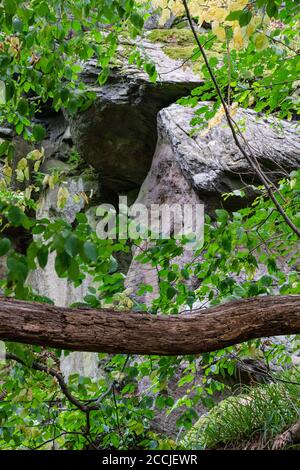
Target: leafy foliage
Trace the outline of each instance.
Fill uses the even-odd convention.
[[[263,188],[255,188],[257,196],[253,203],[233,213],[218,209],[214,219],[206,218],[204,245],[187,266],[179,267],[175,258],[182,253],[185,245],[173,240],[159,240],[136,258],[142,263],[149,263],[156,268],[159,279],[159,293],[150,308],[136,301],[124,287],[124,276],[118,269],[116,258],[118,253],[130,250],[124,241],[99,240],[83,213],[78,214],[73,225],[61,219],[36,219],[36,200],[41,189],[54,186],[61,180],[57,173],[43,177],[39,172],[44,150],[37,148],[14,165],[14,150],[11,140],[0,141],[0,153],[4,160],[0,189],[0,215],[1,225],[0,258],[6,260],[7,277],[0,280],[0,288],[6,296],[52,303],[51,299],[39,295],[31,289],[28,280],[30,273],[38,269],[44,269],[53,255],[56,274],[78,287],[88,275],[93,280],[82,305],[95,308],[112,305],[117,309],[173,314],[230,300],[260,295],[300,293],[298,249],[299,241],[274,208]],[[179,410],[177,424],[182,433],[190,429],[197,418],[196,408],[200,403],[208,408],[214,406],[214,396],[225,389],[228,377],[235,377],[237,363],[247,357],[263,360],[270,366],[289,367],[291,359],[284,345],[271,341],[259,340],[196,357],[132,357],[99,355],[102,376],[96,380],[74,374],[65,385],[56,378],[61,377],[59,360],[66,352],[13,344],[6,344],[10,360],[0,368],[0,449],[57,447],[69,449],[100,448],[174,448],[176,444],[152,432],[150,424],[156,410],[171,414]],[[15,133],[39,147],[46,131],[38,121],[39,113],[45,104],[56,110],[63,108],[70,114],[87,109],[95,96],[85,88],[80,76],[84,61],[95,59],[99,67],[99,86],[106,81],[121,36],[135,38],[144,26],[140,6],[131,0],[73,1],[24,1],[7,0],[0,5],[0,124],[9,125]],[[190,0],[189,5],[192,14],[200,26],[204,20],[212,24],[209,32],[199,34],[201,42],[211,52],[210,61],[228,105],[234,103],[290,119],[299,114],[299,68],[296,26],[299,22],[298,2],[272,0],[217,2]],[[198,110],[193,121],[195,126],[216,125],[220,104],[207,71],[203,65],[204,84],[181,102],[195,107],[202,100],[213,100],[213,109]],[[281,181],[276,197],[284,197],[286,213],[300,226],[300,171]],[[156,4],[163,9],[162,22],[170,16],[170,9],[177,15],[183,15],[183,2],[162,0]],[[145,68],[153,81],[156,77],[155,67],[142,59],[138,51],[134,50],[129,60]],[[245,407],[245,422],[238,427],[243,436],[253,429],[253,417]],[[277,401],[287,392],[282,385],[263,389],[263,393],[276,392]],[[223,431],[224,442],[236,437],[232,421]],[[58,193],[58,204],[62,209],[69,195],[63,186]],[[178,400],[170,392],[169,383],[174,381],[183,392]],[[215,442],[214,429],[207,430],[206,437],[211,444]],[[224,197],[245,198],[246,189]],[[196,47],[190,60],[199,62],[199,51]],[[23,242],[21,247],[15,243],[15,234],[21,234]],[[289,407],[284,425],[295,416]],[[139,292],[152,292],[152,286],[142,285]],[[198,281],[196,290],[188,286],[191,279]],[[294,338],[290,346],[298,349],[298,339]],[[15,180],[23,185],[22,191],[13,185]],[[277,414],[272,425],[279,430]],[[140,383],[146,383],[146,392],[141,392]],[[266,412],[258,418],[266,418],[269,407]]]
[[[299,406],[299,371],[295,369],[282,375],[281,379],[289,383],[270,383],[249,388],[245,387],[242,394],[235,397],[230,397],[224,400],[197,422],[193,430],[189,432],[184,441],[185,448],[197,449],[225,447],[230,448],[238,442],[241,448],[260,449],[270,449],[277,435],[283,431],[297,420],[297,410]]]
[[[9,0],[1,5],[0,26],[0,79],[5,83],[6,97],[6,105],[2,107],[2,121],[13,124],[18,134],[22,134],[27,139],[42,140],[46,131],[38,124],[31,126],[32,118],[40,108],[41,104],[51,100],[53,108],[57,110],[63,107],[70,113],[88,107],[94,97],[92,93],[85,89],[80,78],[83,61],[95,59],[101,68],[98,80],[101,85],[107,79],[110,63],[117,47],[120,33],[125,31],[134,38],[143,25],[143,19],[139,14],[135,4],[132,0],[112,1],[82,1],[70,2],[56,1],[42,2],[35,0],[28,2]]]

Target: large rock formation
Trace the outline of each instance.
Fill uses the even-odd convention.
[[[159,44],[143,40],[142,47],[151,60],[157,64],[159,74],[157,83],[152,83],[144,72],[128,65],[115,68],[107,83],[101,87],[96,85],[98,72],[96,65],[92,62],[87,63],[82,77],[89,88],[96,92],[97,98],[89,109],[69,119],[61,114],[42,113],[41,119],[49,134],[44,143],[46,159],[42,168],[46,173],[59,166],[66,179],[70,196],[63,211],[56,210],[57,188],[45,194],[39,216],[54,217],[62,216],[72,223],[77,212],[86,209],[82,201],[73,201],[72,196],[91,189],[102,194],[108,188],[107,196],[108,202],[114,202],[116,194],[134,189],[140,190],[137,202],[149,207],[153,204],[195,204],[204,203],[206,211],[210,213],[219,206],[222,193],[232,191],[256,180],[252,170],[237,149],[225,121],[204,133],[191,134],[191,122],[195,109],[173,104],[177,99],[187,94],[202,82],[189,67],[181,67],[181,63],[166,56]],[[243,123],[244,135],[263,166],[274,178],[300,166],[300,138],[294,123],[280,122],[258,115],[251,111],[238,110],[234,117],[235,121]],[[45,270],[35,271],[30,282],[42,295],[47,295],[58,305],[69,305],[85,296],[91,280],[87,279],[79,288],[75,289],[64,279],[58,279],[55,273],[53,256]],[[97,355],[74,353],[62,361],[62,368],[66,376],[73,372],[97,377]],[[133,259],[127,278],[127,283],[134,291],[141,283],[153,285],[155,292],[142,300],[149,305],[157,288],[157,273],[151,266],[139,264]],[[83,159],[99,173],[101,184],[96,173],[94,181],[88,183],[81,178],[74,178],[74,171],[71,176],[66,162],[73,148],[73,143]],[[175,432],[175,422],[166,420],[160,415],[156,415],[157,428],[168,433]],[[191,253],[185,251],[177,262],[184,264],[189,261]]]
[[[220,207],[222,194],[245,186],[245,182],[250,183],[257,181],[252,169],[248,163],[237,148],[224,118],[221,123],[211,128],[208,132],[191,134],[192,127],[190,123],[196,109],[173,104],[167,108],[161,110],[158,115],[158,140],[150,171],[142,186],[136,203],[141,203],[149,207],[153,204],[181,204],[190,203],[194,205],[202,202],[205,207],[205,212],[213,215],[214,209]],[[235,115],[235,122],[243,122],[245,138],[253,150],[259,162],[269,175],[277,178],[300,166],[300,136],[297,132],[296,123],[285,122],[263,117],[252,111],[239,109]],[[152,293],[145,293],[139,300],[149,305],[158,292],[157,269],[149,264],[141,264],[133,259],[127,277],[127,286],[135,291],[140,284],[150,284],[154,289]],[[180,258],[173,261],[183,265],[191,260],[192,254],[189,250],[185,250]],[[237,204],[233,198],[229,198],[229,204]],[[236,199],[241,203],[241,198]]]
[[[116,192],[130,190],[141,185],[150,167],[157,139],[156,117],[159,110],[174,102],[179,98],[186,95],[201,82],[189,67],[181,68],[179,62],[165,55],[159,44],[143,41],[140,47],[144,50],[149,60],[157,64],[158,79],[156,83],[151,82],[147,74],[133,66],[127,65],[114,69],[106,84],[100,87],[95,85],[99,71],[93,62],[86,65],[83,77],[84,82],[96,93],[97,97],[92,106],[84,113],[76,115],[71,121],[71,133],[77,148],[84,159],[99,171],[104,185]]]
[[[207,211],[214,200],[219,200],[221,195],[226,192],[230,192],[248,183],[257,182],[257,178],[249,164],[237,148],[224,116],[221,123],[204,132],[191,133],[192,127],[190,123],[195,113],[195,109],[174,104],[158,113],[158,148],[168,146],[172,152],[172,157],[181,170],[182,177],[187,180],[200,197],[206,201]],[[272,178],[281,177],[300,166],[300,136],[297,130],[297,123],[277,120],[273,118],[267,118],[250,110],[238,109],[234,117],[235,122],[243,126],[243,135],[261,165]],[[165,153],[158,151],[162,158]],[[201,106],[209,104],[201,103]]]

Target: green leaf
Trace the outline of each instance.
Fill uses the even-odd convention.
[[[156,68],[154,64],[148,63],[145,66],[145,70],[149,76],[150,78],[155,76],[156,72]]]
[[[79,213],[76,215],[76,219],[79,223],[83,224],[87,223],[87,218],[85,214],[83,213]]]
[[[48,6],[46,2],[41,2],[39,6],[38,7],[37,11],[40,16],[47,17],[50,13],[49,7]]]
[[[26,265],[22,262],[18,262],[16,266],[16,276],[19,281],[24,282],[25,282],[26,279],[28,274],[28,269]]]
[[[10,101],[13,97],[15,93],[15,85],[13,81],[11,80],[7,82],[6,81],[5,96],[7,102]]]
[[[68,269],[71,263],[71,258],[64,250],[63,252],[58,254],[55,259],[55,268],[56,272],[59,277],[63,277]]]
[[[217,57],[212,57],[209,59],[209,63],[212,68],[216,67],[218,65],[219,61]]]
[[[35,125],[32,130],[33,136],[36,141],[40,141],[44,139],[46,135],[46,131],[44,127],[41,125]]]
[[[83,246],[83,252],[86,257],[91,261],[96,261],[98,257],[98,252],[97,247],[94,243],[87,241],[86,241]]]
[[[24,27],[23,23],[21,19],[17,17],[15,17],[12,22],[12,23],[14,30],[14,31],[18,32],[22,32],[23,31],[23,27]]]
[[[267,4],[268,2],[268,0],[256,0],[257,7],[260,8]]]
[[[239,23],[241,27],[248,25],[251,20],[252,16],[252,14],[250,10],[247,9],[243,11],[239,17]]]
[[[0,240],[0,256],[4,256],[9,250],[11,246],[11,243],[9,239],[8,238],[4,238]]]
[[[231,240],[231,238],[227,235],[229,234],[224,234],[222,237],[222,245],[225,251],[226,251],[230,252],[231,250],[232,245]]]
[[[130,17],[131,23],[138,29],[142,29],[144,24],[144,20],[143,20],[142,16],[136,13],[133,13]]]
[[[27,100],[23,99],[21,99],[18,104],[18,108],[17,108],[19,113],[24,116],[25,115],[28,113],[28,104]]]
[[[12,16],[14,15],[17,9],[17,2],[14,0],[5,0],[4,3],[5,12]]]
[[[118,263],[116,259],[112,256],[111,256],[109,264],[109,273],[113,273],[117,271],[118,267]]]
[[[228,218],[229,218],[229,214],[226,210],[222,209],[218,209],[215,211],[219,221],[224,222],[222,223],[227,222]]]
[[[70,266],[68,270],[68,275],[69,279],[73,280],[74,281],[78,280],[80,275],[80,271],[78,262],[74,259],[73,259]]]
[[[269,17],[271,18],[273,17],[277,17],[278,13],[278,8],[274,0],[268,0],[267,7],[266,6],[266,11]]]
[[[171,282],[172,282],[176,279],[177,275],[175,272],[171,271],[169,271],[168,274],[168,281]]]
[[[16,259],[15,254],[13,254],[7,258],[8,278],[12,280],[18,281],[25,282],[26,279],[28,274],[28,269],[27,265],[23,262]]]
[[[25,218],[25,216],[23,212],[19,207],[15,206],[11,206],[8,211],[8,218],[11,223],[15,226],[17,227],[21,225],[23,222]]]

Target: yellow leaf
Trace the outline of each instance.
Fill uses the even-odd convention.
[[[242,10],[249,2],[249,0],[233,0],[228,2],[228,7],[229,11],[235,11]]]
[[[201,134],[201,137],[204,137],[208,133],[210,129],[216,126],[221,123],[223,117],[225,113],[223,106],[220,106],[220,107],[212,119],[209,120],[207,127]]]
[[[0,81],[0,105],[6,103],[6,88],[5,84],[1,79]]]
[[[19,170],[25,170],[25,167],[26,169],[28,164],[26,158],[22,158],[18,163],[17,168]]]
[[[228,15],[228,11],[224,8],[216,8],[214,12],[214,19],[220,22],[223,22]]]
[[[184,14],[184,6],[182,1],[180,0],[176,0],[178,1],[174,1],[173,5],[169,7],[172,12],[175,16],[182,16],[180,15]]]
[[[269,42],[268,39],[264,33],[258,33],[257,35],[256,33],[254,40],[254,44],[257,50],[260,51],[268,47]]]
[[[233,44],[234,48],[238,50],[242,48],[244,45],[244,40],[241,29],[240,27],[235,27],[233,33]]]
[[[220,41],[222,41],[226,39],[226,35],[225,30],[222,26],[221,27],[217,21],[213,21],[212,24],[212,30],[213,34],[215,34]]]
[[[200,16],[202,14],[203,10],[202,11],[199,5],[199,2],[196,0],[191,0],[191,1],[188,6],[189,6],[189,9],[192,16],[195,17]]]
[[[36,161],[34,165],[34,170],[36,173],[39,169],[41,162],[40,161]]]
[[[58,191],[57,198],[57,206],[58,208],[63,209],[66,203],[69,196],[69,192],[67,188],[62,186],[61,186]]]
[[[19,38],[15,36],[12,37],[8,39],[9,46],[9,50],[13,55],[17,55],[19,52],[21,48],[21,44]]]
[[[49,185],[49,183],[50,175],[46,175],[43,180],[42,185],[43,183],[43,187],[45,187]]]
[[[27,159],[32,160],[41,160],[44,155],[44,148],[42,148],[41,151],[37,149],[36,149],[32,151],[27,155]]]
[[[29,174],[29,170],[28,165],[24,170],[24,178],[28,181],[30,176]]]
[[[262,21],[261,17],[257,16],[254,17],[253,16],[249,24],[247,25],[246,29],[246,33],[249,38],[253,33],[254,33],[261,22]]]
[[[24,174],[23,170],[16,169],[16,177],[17,181],[22,182],[24,181]]]
[[[162,26],[169,20],[170,16],[170,14],[171,14],[169,9],[164,9],[162,12],[162,13],[159,19],[159,25]]]
[[[26,188],[24,194],[25,199],[30,199],[31,197],[32,189],[33,188],[29,186],[29,187]]]

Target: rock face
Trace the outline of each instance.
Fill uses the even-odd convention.
[[[159,114],[158,123],[158,140],[152,163],[151,168],[141,188],[135,204],[142,204],[149,208],[152,204],[167,205],[179,204],[182,207],[186,202],[194,206],[203,204],[189,180],[185,178],[178,160],[174,156],[174,149],[172,145],[172,141],[168,138],[168,128],[163,125],[161,118],[164,110]],[[135,291],[138,286],[142,284],[150,284],[153,288],[153,292],[144,294],[138,300],[149,305],[150,301],[158,295],[158,282],[156,269],[147,263],[142,265],[133,259],[128,272],[126,280],[127,287]],[[189,262],[193,254],[189,251],[185,251],[179,259],[174,259],[182,266]],[[145,250],[147,242],[136,250],[138,255],[140,249]],[[171,233],[173,228],[172,224]]]
[[[67,279],[62,279],[58,277],[55,271],[55,257],[52,252],[49,256],[47,266],[43,269],[39,268],[32,272],[29,281],[30,285],[41,295],[49,297],[57,306],[69,306],[76,302],[82,301],[87,292],[92,280],[88,275],[80,286],[75,288]],[[59,187],[47,191],[40,200],[40,208],[37,214],[37,218],[43,218],[54,219],[59,217],[64,218],[67,222],[72,223],[77,213],[84,208],[85,204],[83,199],[74,198],[84,191],[87,192],[91,190],[97,191],[97,179],[93,181],[80,177],[66,179],[65,183],[69,192],[69,196],[63,210],[57,209],[57,195]],[[93,379],[99,378],[98,362],[98,358],[97,354],[89,353],[74,352],[61,359],[61,370],[67,379],[69,375],[77,373],[83,376],[88,376]]]
[[[194,109],[174,104],[161,111],[158,116],[158,127],[159,137],[158,146],[169,146],[172,150],[172,157],[177,163],[183,176],[206,204],[208,211],[211,205],[215,206],[214,199],[219,199],[222,194],[233,190],[245,185],[244,181],[251,182],[255,181],[252,169],[237,149],[224,117],[220,124],[211,128],[208,132],[190,135],[191,127],[190,122],[194,115]],[[239,109],[234,116],[234,121],[243,125],[243,134],[263,168],[274,177],[285,175],[290,171],[299,167],[300,163],[300,136],[298,132],[296,123],[275,120],[271,118],[267,119],[250,110]]]
[[[142,45],[149,59],[158,64],[158,82],[153,84],[145,73],[131,66],[125,66],[115,70],[105,85],[101,87],[95,87],[98,71],[94,63],[90,62],[86,67],[83,75],[83,79],[97,95],[95,102],[88,110],[72,119],[71,124],[71,133],[77,149],[83,158],[101,173],[102,180],[105,186],[116,192],[130,190],[141,185],[150,167],[157,139],[156,120],[158,111],[174,102],[180,97],[187,95],[200,81],[189,68],[183,69],[179,67],[180,63],[166,56],[159,45],[144,41]]]
[[[69,158],[73,145],[87,163],[93,166],[101,179],[101,197],[106,191],[108,202],[114,202],[118,193],[139,190],[136,202],[149,207],[153,204],[204,204],[206,212],[211,214],[220,204],[221,195],[244,186],[244,182],[256,182],[253,172],[234,144],[231,133],[224,120],[204,134],[191,134],[191,120],[196,110],[173,103],[179,98],[186,95],[202,82],[191,69],[165,55],[160,45],[142,39],[141,45],[148,57],[158,66],[158,80],[154,85],[145,73],[127,64],[115,68],[107,83],[102,87],[95,85],[99,72],[94,62],[87,63],[82,78],[90,89],[98,95],[92,106],[84,112],[69,119],[61,114],[43,112],[40,118],[47,131],[47,139],[43,142],[46,158],[42,170],[46,173],[58,167],[64,175],[70,196],[63,210],[57,210],[57,188],[45,194],[38,217],[65,217],[68,222],[72,222],[79,211],[86,210],[83,200],[72,198],[82,192],[99,191],[99,183],[97,174],[93,181],[68,175],[70,167],[65,163]],[[243,127],[244,135],[263,166],[275,178],[300,166],[300,137],[296,129],[296,124],[266,119],[251,111],[238,110],[233,119]],[[58,305],[69,305],[84,298],[92,280],[88,279],[76,289],[65,280],[55,276],[54,259],[51,255],[45,270],[37,269],[30,280],[32,286],[40,293],[51,298]],[[142,265],[133,259],[126,280],[126,285],[135,291],[141,284],[150,284],[154,289],[153,294],[146,293],[142,301],[149,306],[158,291],[157,272],[152,266]],[[97,355],[89,353],[73,353],[61,361],[65,377],[75,372],[95,378],[99,375]],[[171,423],[161,414],[156,414],[155,425],[157,430],[169,434],[176,434],[175,421],[171,416]],[[177,263],[184,265],[191,259],[191,252],[184,252]],[[22,156],[31,149],[20,147],[18,153]],[[0,265],[0,277],[5,274],[5,266]],[[172,383],[173,388],[177,389],[177,383]],[[142,391],[146,393],[147,383]]]
[[[251,182],[255,180],[252,169],[237,149],[225,120],[204,134],[190,134],[191,128],[190,121],[194,115],[195,109],[173,104],[167,108],[161,110],[158,115],[158,140],[151,168],[142,186],[136,202],[143,204],[149,207],[153,204],[172,204],[179,203],[204,204],[206,213],[213,214],[214,209],[220,206],[221,195],[225,192],[230,192],[245,185],[244,181]],[[281,122],[274,120],[262,118],[253,111],[238,110],[235,116],[235,122],[242,122],[245,127],[244,134],[263,167],[277,177],[299,167],[300,163],[300,136],[297,132],[295,123]],[[156,269],[147,263],[142,265],[133,259],[129,269],[126,282],[127,286],[135,291],[140,284],[150,284],[153,288],[153,292],[144,294],[139,300],[149,305],[158,293],[158,283]],[[183,265],[188,263],[191,258],[191,251],[183,251],[182,257],[173,261]]]

